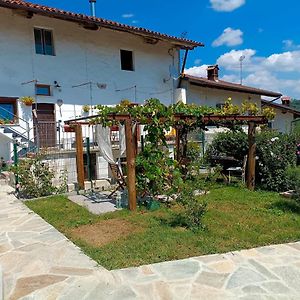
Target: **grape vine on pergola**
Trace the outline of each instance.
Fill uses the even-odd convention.
[[[248,125],[248,158],[247,181],[247,188],[254,191],[255,185],[256,144],[255,140],[256,126],[269,123],[267,117],[263,116],[230,115],[210,114],[197,115],[181,113],[175,113],[170,116],[172,120],[172,127],[176,129],[176,140],[175,144],[176,154],[176,158],[179,162],[184,154],[185,143],[188,141],[184,137],[187,133],[186,128],[192,128],[191,131],[198,127],[203,129],[209,126],[219,126],[230,127],[234,125]],[[126,146],[127,172],[127,184],[129,200],[129,210],[135,210],[137,206],[136,177],[135,163],[137,152],[137,137],[133,132],[132,128],[134,123],[138,126],[143,125],[148,125],[151,121],[151,114],[147,113],[142,116],[128,113],[107,113],[104,118],[102,114],[65,121],[65,123],[75,127],[77,150],[76,158],[78,174],[78,183],[81,188],[84,188],[83,162],[83,146],[78,148],[78,144],[82,142],[82,134],[81,125],[85,124],[100,124],[106,126],[108,121],[114,124],[121,123],[125,125]],[[160,117],[158,122],[166,122],[166,117]]]

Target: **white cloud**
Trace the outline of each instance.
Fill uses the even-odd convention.
[[[134,14],[130,13],[126,13],[128,14],[123,14],[122,17],[125,18],[133,18],[134,16]]]
[[[217,11],[230,12],[240,7],[245,4],[246,1],[244,0],[210,0],[210,2],[212,6],[213,9]]]
[[[193,76],[200,77],[207,77],[207,69],[208,65],[205,65],[204,63],[204,65],[192,67],[188,69],[185,70],[185,73]]]
[[[230,46],[234,46],[239,45],[243,43],[243,32],[239,29],[232,29],[231,27],[227,27],[229,28],[224,29],[223,33],[215,40],[214,41],[212,44],[213,47],[218,47],[222,45]]]
[[[220,56],[216,62],[219,65],[221,72],[225,75],[219,79],[231,82],[240,83],[240,63],[239,58],[243,55],[246,57],[243,61],[243,84],[251,86],[274,91],[278,91],[282,93],[293,97],[300,98],[300,70],[298,67],[300,64],[300,50],[281,52],[283,53],[275,53],[268,56],[258,56],[255,49],[246,49],[242,50],[232,50]],[[186,71],[187,73],[196,76],[206,77],[206,71],[207,65],[193,66]]]
[[[300,51],[289,51],[277,54],[273,54],[268,57],[262,62],[262,66],[270,70],[276,71],[287,72],[299,72],[300,58]]]
[[[223,68],[234,71],[235,70],[240,67],[239,66],[239,60],[241,56],[245,56],[245,58],[243,61],[243,65],[248,65],[253,62],[252,61],[256,53],[256,51],[252,49],[245,49],[243,50],[232,50],[220,56],[217,60],[217,64],[218,64]]]

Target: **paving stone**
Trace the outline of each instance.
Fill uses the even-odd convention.
[[[266,300],[265,296],[263,295],[258,294],[254,294],[252,295],[248,295],[239,297],[238,299],[243,300]],[[272,298],[269,300],[273,299],[271,300],[275,300],[276,299]]]
[[[281,267],[275,267],[273,270],[278,276],[282,278],[288,287],[291,287],[300,292],[300,271],[294,267],[292,266],[283,266]]]
[[[286,245],[300,251],[300,244],[298,241],[297,243],[292,243]]]
[[[199,285],[194,284],[192,287],[190,296],[191,297],[187,299],[198,300],[235,300],[236,298],[235,296],[228,291],[221,290],[199,284]]]
[[[239,267],[231,276],[228,282],[227,287],[229,289],[240,287],[253,283],[262,282],[266,280],[262,275],[248,268],[243,267]]]
[[[236,267],[236,266],[232,261],[228,260],[223,260],[225,261],[220,261],[215,263],[209,264],[209,267],[215,271],[222,273],[230,273],[234,271]]]
[[[12,245],[7,242],[5,243],[1,243],[0,246],[0,254],[5,253],[12,249],[13,249]]]
[[[67,278],[65,276],[45,275],[41,275],[39,276],[21,278],[17,280],[16,286],[10,298],[10,300],[18,299],[31,293],[36,290],[41,289],[45,287],[64,280]]]
[[[264,266],[253,259],[249,259],[248,262],[260,273],[266,277],[270,279],[278,279],[278,277],[273,274],[265,267]]]
[[[57,267],[52,267],[49,272],[51,273],[58,274],[68,275],[75,276],[80,276],[91,275],[93,272],[94,271],[90,269],[76,268],[69,267],[55,266]]]
[[[198,283],[210,286],[217,288],[222,288],[225,282],[229,275],[229,274],[212,273],[203,271],[200,274],[197,278],[195,282]]]
[[[125,286],[121,286],[120,288],[114,289],[110,295],[108,295],[106,299],[109,300],[129,300],[138,299],[138,297],[136,293],[129,287]],[[89,300],[93,300],[95,299],[91,299]],[[99,299],[101,299],[100,297]]]
[[[275,294],[286,294],[290,292],[290,289],[288,288],[280,282],[279,281],[276,281],[272,282],[267,282],[262,284],[262,287],[266,289],[266,290],[271,292]]]
[[[244,292],[247,294],[266,294],[266,290],[265,290],[259,286],[255,285],[250,285],[243,287],[242,290]]]
[[[176,261],[163,263],[152,265],[152,269],[156,272],[161,275],[168,280],[178,280],[187,278],[195,276],[195,275],[200,269],[199,263],[195,261],[189,260],[184,260],[180,261]]]
[[[226,258],[221,255],[217,254],[213,254],[213,255],[202,256],[194,258],[194,259],[207,264],[208,263],[213,263],[226,260]]]

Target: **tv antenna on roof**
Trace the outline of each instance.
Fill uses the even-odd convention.
[[[242,86],[243,80],[243,61],[246,57],[247,56],[244,55],[240,56],[239,60],[240,62],[240,83]]]

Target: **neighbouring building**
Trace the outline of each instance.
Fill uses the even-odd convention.
[[[270,107],[274,109],[276,114],[275,118],[273,121],[269,122],[269,127],[280,132],[286,133],[290,133],[293,127],[293,124],[296,124],[296,122],[300,124],[300,110],[298,110],[290,106],[290,98],[288,97],[282,97],[282,102],[281,104],[276,102],[270,102],[269,100],[263,99],[261,101],[261,105]]]
[[[221,108],[225,103],[228,98],[231,98],[233,104],[241,106],[244,101],[255,102],[259,108],[261,105],[261,96],[271,97],[278,99],[282,96],[281,93],[260,89],[243,85],[225,81],[219,79],[219,69],[218,65],[213,65],[208,67],[207,72],[207,77],[198,77],[187,74],[185,74],[181,82],[181,87],[186,89],[186,99],[187,103],[199,105],[204,105],[216,108]],[[223,128],[210,127],[205,133],[205,139],[206,143],[210,143],[215,135],[215,134],[224,130]]]
[[[55,147],[71,149],[73,140],[65,136],[63,121],[80,116],[94,113],[93,108],[95,104],[112,105],[117,104],[123,99],[129,99],[138,104],[149,98],[158,98],[166,105],[176,101],[177,80],[173,79],[180,76],[180,51],[202,46],[201,43],[111,21],[100,18],[65,11],[19,0],[0,0],[0,145],[1,155],[7,160],[12,158],[12,140],[19,141],[19,151],[26,155],[25,147],[51,148]],[[35,104],[26,106],[22,103],[21,99],[28,96],[34,98]],[[83,112],[83,105],[90,106],[90,111]]]

